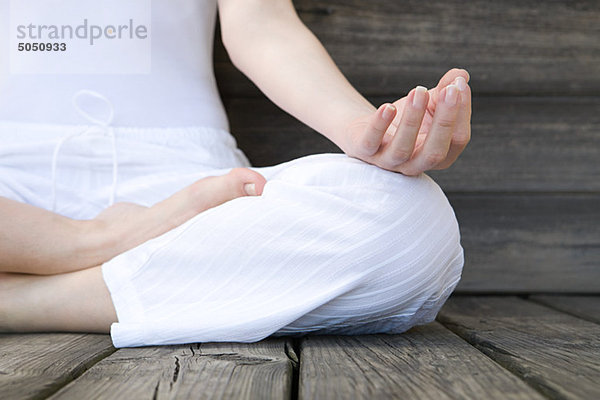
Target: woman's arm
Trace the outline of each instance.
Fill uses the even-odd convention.
[[[10,272],[44,274],[51,274],[79,269],[97,265],[107,259],[99,259],[100,249],[108,248],[112,237],[110,232],[106,230],[96,221],[79,221],[68,218],[37,207],[0,197],[0,272]]]
[[[265,178],[257,172],[244,168],[234,168],[228,174],[203,178],[149,208],[131,203],[116,203],[91,220],[74,220],[31,205],[0,197],[0,273],[7,272],[46,275],[75,271],[100,265],[121,253],[177,227],[198,214],[235,198],[250,195],[260,195],[266,182]]]
[[[466,82],[469,77],[465,70],[451,70],[442,79],[437,87],[427,92],[422,89],[411,91],[408,96],[391,104],[384,104],[378,110],[354,89],[339,70],[318,40],[299,19],[290,0],[219,0],[219,10],[223,42],[234,64],[245,74],[278,106],[330,139],[348,154],[388,169],[414,175],[428,169],[444,168],[450,165],[466,145],[470,136],[470,91]],[[446,86],[453,84],[449,97],[450,103],[442,101],[446,96]]]

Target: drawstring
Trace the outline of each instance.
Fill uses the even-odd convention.
[[[75,137],[84,135],[91,131],[95,128],[99,127],[111,138],[112,148],[112,183],[111,192],[108,205],[110,206],[114,204],[116,195],[118,171],[118,166],[116,140],[114,129],[111,125],[114,115],[114,110],[111,102],[105,97],[97,92],[89,90],[81,90],[74,94],[72,100],[75,110],[82,116],[93,124],[89,127],[81,132],[67,135],[61,138],[55,147],[53,154],[52,161],[52,211],[56,211],[57,196],[56,191],[57,187],[57,175],[58,159],[61,148],[65,142]],[[84,95],[90,96],[102,101],[108,105],[109,111],[108,117],[104,120],[96,118],[81,108],[78,102],[79,98]]]

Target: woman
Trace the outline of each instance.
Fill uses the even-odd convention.
[[[146,75],[97,75],[17,76],[1,73],[0,134],[0,237],[0,331],[69,331],[110,332],[116,347],[206,341],[256,341],[272,334],[400,332],[433,319],[460,279],[463,259],[455,216],[440,188],[422,171],[450,167],[469,141],[471,97],[466,70],[450,69],[431,91],[418,86],[405,97],[376,109],[347,82],[316,38],[299,19],[290,0],[217,0],[224,44],[234,64],[276,104],[337,144],[346,153],[309,156],[276,166],[252,169],[231,138],[210,65],[216,0],[153,1],[152,72]],[[106,102],[104,119],[81,108],[82,100]],[[74,92],[77,109],[95,124],[84,129],[68,104]],[[102,212],[106,199],[116,203]]]

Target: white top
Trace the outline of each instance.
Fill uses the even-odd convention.
[[[122,73],[112,74],[29,74],[11,73],[8,54],[11,43],[5,34],[0,35],[0,120],[66,124],[79,124],[87,122],[75,111],[72,102],[73,95],[84,88],[95,91],[109,99],[115,110],[114,126],[161,127],[204,126],[228,130],[227,118],[219,96],[213,72],[212,48],[216,13],[216,0],[152,0],[151,15],[151,24],[148,34],[151,40],[151,72],[139,74]],[[10,12],[10,0],[0,0],[0,27],[8,26]],[[77,18],[89,17],[92,21],[97,15],[89,16],[90,10],[60,10],[61,12],[80,13]],[[65,64],[76,61],[70,59],[71,55],[68,51],[59,55]],[[114,11],[106,8],[104,18],[113,18]],[[43,23],[53,23],[46,20],[42,18]],[[85,4],[86,0],[78,3]]]

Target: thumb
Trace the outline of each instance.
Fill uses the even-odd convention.
[[[440,80],[435,88],[429,90],[429,95],[430,93],[428,108],[435,111],[435,107],[438,102],[439,92],[454,81],[457,77],[462,76],[469,83],[470,76],[468,72],[464,69],[454,68],[445,73]]]

